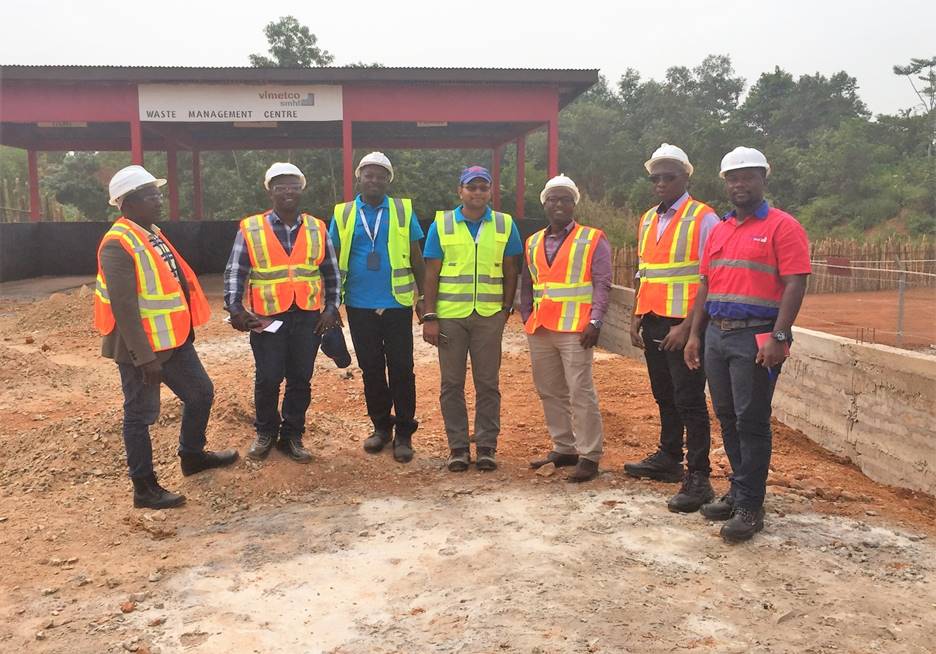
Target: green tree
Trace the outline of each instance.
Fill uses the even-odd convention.
[[[85,219],[96,220],[105,220],[109,212],[108,194],[98,177],[100,166],[95,153],[85,152],[67,153],[59,163],[50,166],[44,181],[47,188],[53,192],[56,200],[60,203],[73,206],[78,209]]]
[[[286,16],[266,25],[264,32],[269,44],[269,57],[258,54],[250,54],[249,59],[252,66],[270,68],[274,67],[305,68],[316,66],[329,66],[334,60],[334,55],[317,46],[318,39],[307,26],[303,25],[293,16]]]

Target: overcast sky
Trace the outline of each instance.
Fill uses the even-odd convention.
[[[794,74],[847,72],[857,78],[861,96],[875,114],[913,106],[915,98],[906,80],[892,74],[892,65],[908,63],[911,57],[936,56],[936,2],[929,0],[850,1],[768,0],[760,2],[667,0],[650,2],[575,0],[562,2],[528,0],[466,3],[423,0],[266,2],[175,0],[116,2],[109,0],[1,0],[0,5],[0,64],[45,64],[201,66],[248,66],[248,54],[267,51],[262,26],[284,15],[293,14],[319,37],[319,44],[336,56],[336,65],[362,61],[394,66],[598,68],[613,84],[627,67],[638,69],[644,78],[661,78],[668,66],[695,66],[708,54],[728,54],[749,87],[761,73],[779,66]]]

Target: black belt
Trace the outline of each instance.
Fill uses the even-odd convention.
[[[725,319],[711,318],[710,322],[718,327],[721,331],[727,331],[757,326],[772,325],[776,319],[759,319],[755,318],[747,319]]]

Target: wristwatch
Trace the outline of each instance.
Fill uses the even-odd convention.
[[[593,326],[597,329],[600,330],[604,321],[597,319],[593,319],[589,321],[589,324]]]
[[[784,330],[779,330],[772,333],[772,338],[776,341],[780,343],[787,342],[791,340],[791,335],[788,331]]]
[[[515,310],[514,306],[510,305],[511,306],[503,306],[502,309],[506,314],[508,317],[514,314]]]
[[[423,322],[427,322],[436,321],[438,320],[438,315],[435,313],[425,313],[422,317]]]

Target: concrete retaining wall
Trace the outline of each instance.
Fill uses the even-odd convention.
[[[774,398],[774,416],[783,423],[801,431],[823,447],[856,463],[863,472],[876,481],[936,495],[936,357],[879,345],[859,344],[841,337],[794,327],[794,344],[791,357],[784,367]],[[608,350],[636,358],[642,358],[641,351],[630,345],[629,332],[634,293],[630,288],[613,287],[611,305],[599,344]]]

